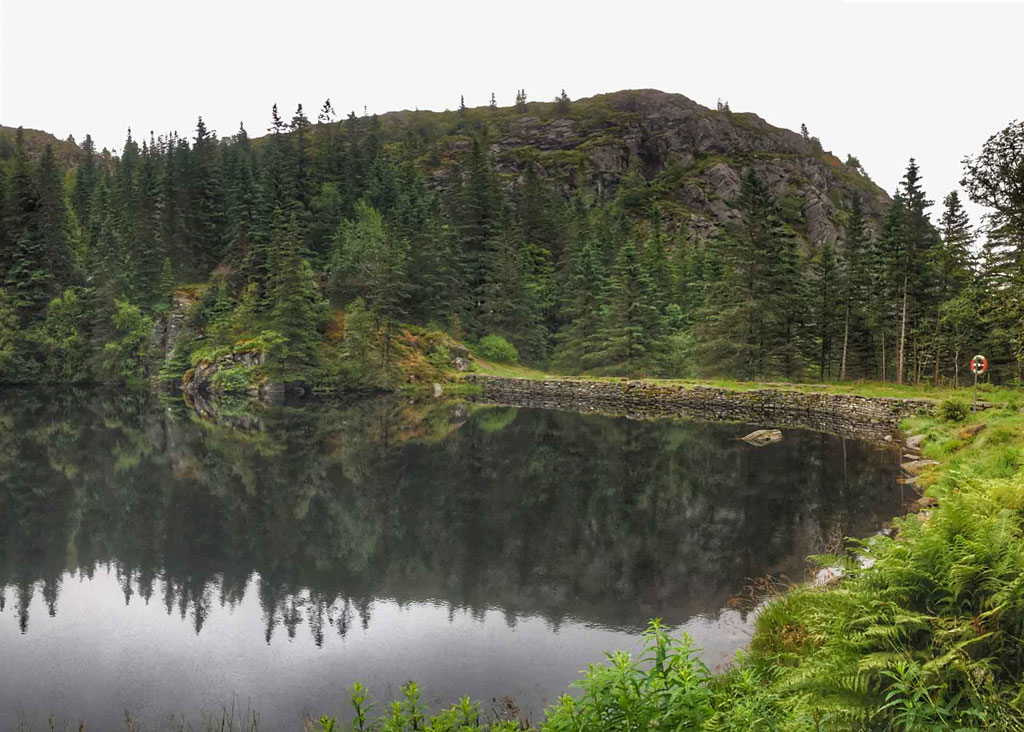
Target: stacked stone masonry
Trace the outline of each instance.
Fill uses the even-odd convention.
[[[934,412],[933,401],[922,399],[873,398],[831,393],[810,393],[780,389],[763,389],[740,391],[713,387],[672,385],[643,381],[592,381],[576,379],[554,379],[538,380],[466,374],[466,381],[481,387],[482,393],[476,399],[482,402],[521,407],[530,407],[623,415],[634,418],[665,418],[682,417],[747,423],[762,426],[815,429],[844,436],[878,439],[898,434],[900,421],[911,415]]]

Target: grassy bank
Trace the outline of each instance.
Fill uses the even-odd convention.
[[[859,395],[866,397],[881,397],[971,400],[973,395],[973,386],[958,387],[907,384],[899,385],[891,382],[871,381],[811,381],[807,382],[775,381],[744,381],[732,379],[655,379],[642,379],[653,384],[690,386],[707,386],[742,391],[762,389],[772,389]],[[499,363],[485,360],[474,354],[474,373],[513,378],[536,379],[568,379],[605,382],[624,380],[620,377],[584,375],[575,375],[547,372],[523,365]],[[997,405],[1024,406],[1024,393],[1021,389],[1007,386],[997,386],[983,381],[978,384],[978,399]]]
[[[939,462],[919,478],[926,496],[921,511],[893,521],[893,534],[851,543],[849,554],[815,558],[816,563],[842,568],[843,578],[829,585],[797,585],[767,602],[760,612],[751,644],[729,671],[715,676],[700,662],[689,638],[672,639],[656,621],[649,628],[645,652],[638,658],[615,652],[604,665],[592,667],[576,685],[581,695],[563,697],[548,712],[538,728],[553,731],[669,729],[749,730],[868,729],[1024,729],[1024,471],[1024,419],[1017,406],[1020,394],[1010,389],[985,390],[994,407],[973,415],[950,403],[933,418],[914,418],[903,425],[908,434],[924,434],[923,455]],[[354,729],[406,730],[511,729],[519,725],[486,720],[468,699],[430,720],[419,705],[419,690],[414,686],[384,714],[366,713],[366,690],[357,689]],[[949,397],[949,393],[888,386],[850,387],[826,386],[871,395]],[[327,718],[311,725],[313,729],[342,730],[343,724]],[[794,388],[821,389],[821,385],[790,385]],[[961,389],[955,396],[963,400],[970,394]]]

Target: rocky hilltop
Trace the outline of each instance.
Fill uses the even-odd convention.
[[[445,185],[453,162],[470,151],[472,135],[484,131],[498,171],[507,176],[520,175],[531,160],[546,179],[555,182],[568,194],[578,189],[595,198],[611,198],[624,183],[634,184],[637,212],[646,214],[650,204],[657,201],[669,221],[686,224],[692,234],[707,235],[738,217],[734,205],[743,171],[752,165],[774,192],[785,220],[813,247],[842,241],[844,224],[854,196],[859,195],[868,220],[876,227],[890,197],[855,164],[847,164],[823,149],[817,139],[774,126],[752,113],[708,109],[684,96],[653,90],[626,90],[561,104],[529,102],[524,110],[480,108],[442,112],[408,111],[389,113],[379,117],[382,138],[396,145],[416,134],[429,149],[420,160],[439,186]]]
[[[46,146],[50,145],[56,158],[64,167],[72,168],[81,163],[85,156],[84,150],[71,138],[62,141],[49,132],[25,128],[22,131],[27,157],[31,160],[38,160],[44,153]],[[0,162],[4,161],[11,157],[14,153],[17,128],[0,125]]]
[[[811,248],[842,241],[844,224],[854,196],[859,195],[869,224],[876,229],[890,198],[859,166],[847,164],[823,149],[817,140],[770,124],[754,113],[709,109],[682,95],[652,90],[624,90],[560,104],[552,102],[529,102],[525,107],[479,108],[439,112],[416,110],[384,113],[376,119],[382,144],[399,159],[412,155],[438,188],[450,187],[455,162],[469,154],[474,136],[484,135],[498,172],[508,180],[521,175],[531,161],[540,175],[569,196],[577,191],[601,201],[614,197],[625,184],[630,186],[630,200],[638,215],[646,215],[656,202],[670,226],[684,224],[692,234],[703,238],[738,218],[734,205],[743,171],[752,165],[773,190],[784,218]],[[28,156],[37,158],[49,143],[64,167],[75,167],[85,156],[73,139],[60,140],[45,131],[24,130]],[[0,126],[0,159],[12,153],[15,128]]]

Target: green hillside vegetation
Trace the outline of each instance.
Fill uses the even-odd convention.
[[[91,145],[91,139],[87,139],[81,147],[72,136],[62,141],[52,134],[44,131],[8,127],[0,125],[0,161],[6,162],[13,158],[17,147],[17,139],[20,131],[25,152],[29,160],[37,161],[44,156],[47,147],[51,147],[55,158],[66,168],[74,167],[82,163],[86,155],[85,148]],[[105,150],[101,155],[105,161],[109,160],[110,154]]]
[[[802,380],[871,379],[904,383],[965,383],[964,361],[976,350],[989,354],[997,380],[1016,378],[1023,346],[1015,305],[1020,285],[1020,203],[1001,179],[1019,174],[1020,124],[1009,125],[968,162],[966,190],[993,210],[983,256],[975,256],[975,234],[955,193],[947,197],[935,222],[914,160],[892,202],[863,173],[854,157],[841,164],[816,138],[775,128],[753,114],[707,109],[680,96],[638,90],[577,101],[527,102],[522,92],[515,106],[336,118],[328,101],[313,124],[300,107],[288,120],[273,109],[269,134],[252,140],[244,129],[222,139],[200,120],[193,136],[128,137],[119,156],[107,159],[87,139],[81,148],[23,131],[5,135],[0,164],[3,205],[0,228],[0,379],[7,382],[178,380],[199,361],[241,349],[260,349],[272,378],[327,389],[395,386],[405,381],[397,339],[408,323],[472,345],[491,335],[509,341],[523,366],[563,373]],[[203,282],[188,336],[165,364],[145,334],[165,321],[176,287]]]

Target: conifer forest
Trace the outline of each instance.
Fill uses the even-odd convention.
[[[700,107],[685,98],[653,92],[623,92],[579,101],[529,102],[521,90],[514,106],[342,117],[327,100],[315,115],[271,109],[267,129],[219,135],[199,118],[192,132],[141,135],[130,130],[119,153],[24,130],[4,129],[0,144],[0,283],[0,374],[7,383],[112,382],[180,378],[196,354],[256,344],[279,376],[342,389],[394,385],[401,377],[396,336],[404,323],[430,327],[471,345],[495,336],[525,365],[567,374],[803,380],[875,380],[911,384],[967,384],[970,352],[984,351],[1004,383],[1019,378],[1024,349],[1019,303],[1024,280],[1024,196],[1020,189],[1024,124],[1015,121],[977,144],[977,153],[963,160],[964,192],[990,211],[984,221],[971,221],[956,190],[938,202],[927,199],[914,158],[891,197],[874,184],[852,155],[843,163],[811,136],[772,128],[754,115]],[[176,290],[198,300],[189,334],[166,364],[152,359],[153,328],[172,308]],[[661,139],[681,111],[687,116],[674,126],[690,133],[694,118],[714,128],[680,147]]]

